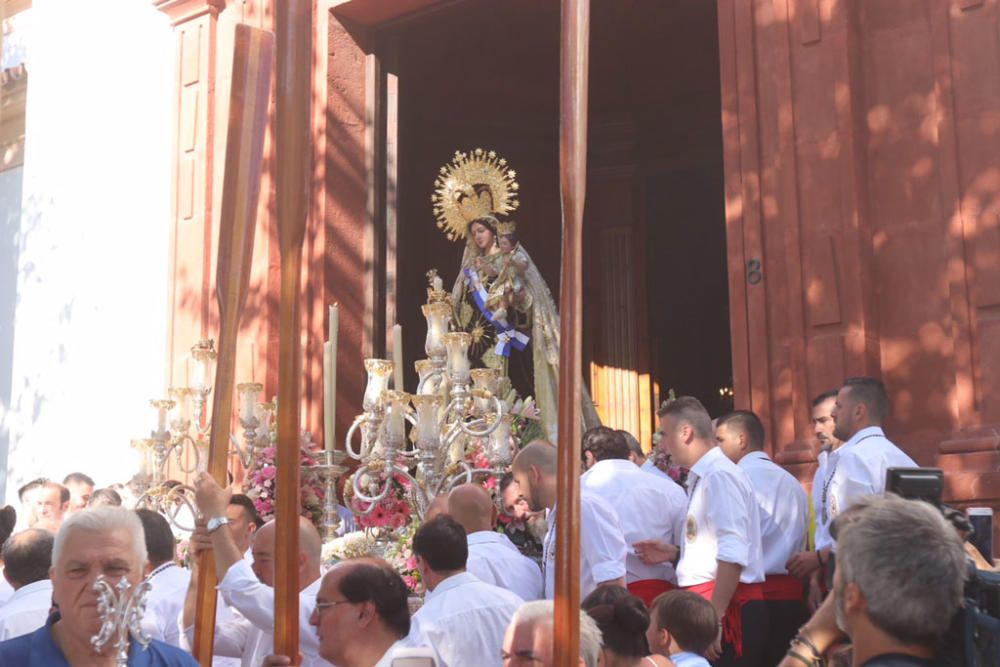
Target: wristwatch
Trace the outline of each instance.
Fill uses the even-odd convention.
[[[213,517],[208,519],[207,524],[207,532],[212,533],[222,526],[230,524],[228,518],[224,516],[219,516],[217,517]]]

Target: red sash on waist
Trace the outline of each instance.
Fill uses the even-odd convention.
[[[767,575],[763,585],[764,589],[764,599],[771,601],[795,601],[800,602],[804,600],[801,579],[788,575],[784,575],[775,574],[771,575]]]
[[[766,598],[764,593],[765,587],[764,583],[745,584],[741,582],[736,588],[730,601],[722,621],[723,627],[723,639],[734,646],[736,657],[742,657],[743,650],[742,615],[742,608],[749,601],[762,601]],[[711,602],[716,581],[711,581],[685,588],[700,595]]]
[[[668,581],[656,579],[648,579],[644,580],[640,580],[627,584],[627,588],[629,592],[639,598],[645,603],[647,607],[651,607],[653,600],[661,594],[668,591],[675,589],[675,586]]]

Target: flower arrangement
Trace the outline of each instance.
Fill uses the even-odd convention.
[[[191,569],[193,565],[193,555],[190,549],[190,541],[186,539],[175,539],[175,562],[180,566],[189,569]]]
[[[244,480],[244,492],[253,502],[262,520],[267,521],[273,518],[276,483],[276,462],[277,448],[272,445],[258,450],[255,460]],[[325,486],[322,476],[306,468],[301,474],[300,482],[302,514],[318,526],[322,519]],[[315,465],[317,455],[310,437],[306,434],[303,439],[300,449],[300,465],[304,467]]]
[[[412,515],[410,499],[411,493],[411,482],[402,475],[393,473],[390,483],[390,489],[369,513],[372,504],[358,499],[354,496],[354,477],[349,478],[344,488],[345,504],[355,513],[357,526],[367,529],[377,528],[402,529],[410,522]],[[365,473],[359,481],[360,486],[370,495],[375,495],[385,481],[385,475],[374,471],[370,471]]]
[[[354,531],[325,543],[322,550],[322,560],[324,564],[331,565],[339,561],[362,557],[372,554],[375,548],[375,540],[365,531]]]
[[[410,591],[417,594],[423,594],[423,583],[416,565],[416,558],[413,553],[412,548],[413,538],[418,527],[417,522],[412,522],[398,532],[397,539],[388,545],[384,554],[385,559],[392,565],[400,575]]]

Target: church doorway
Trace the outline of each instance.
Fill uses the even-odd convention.
[[[655,425],[655,408],[670,390],[699,397],[714,415],[731,407],[732,365],[727,280],[717,22],[715,3],[693,0],[652,3],[642,0],[595,0],[592,7],[588,187],[585,223],[584,348],[586,379],[604,423],[632,431],[648,447]],[[375,48],[398,88],[395,142],[398,170],[389,188],[394,199],[395,233],[388,241],[395,263],[394,317],[404,325],[406,358],[422,357],[424,324],[419,307],[426,299],[424,273],[436,267],[448,288],[456,278],[462,254],[461,244],[448,241],[436,227],[430,201],[435,175],[457,150],[493,149],[516,169],[521,203],[516,215],[519,237],[558,299],[561,232],[558,170],[559,4],[556,0],[468,0],[438,6],[435,10],[379,28]],[[407,386],[417,381],[411,366]]]

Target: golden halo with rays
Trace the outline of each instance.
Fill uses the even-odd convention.
[[[518,208],[518,185],[515,171],[509,168],[506,160],[498,156],[495,151],[478,148],[468,153],[457,150],[451,162],[441,168],[434,184],[435,189],[431,199],[438,226],[450,240],[466,239],[469,223],[478,218],[489,215],[506,215]]]

